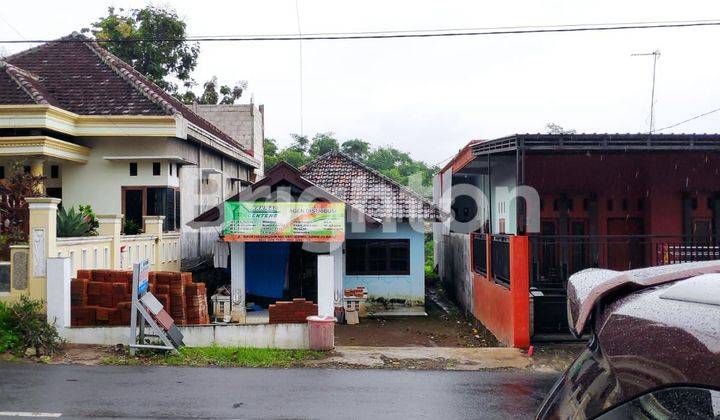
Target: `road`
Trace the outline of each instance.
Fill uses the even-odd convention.
[[[309,418],[313,419],[362,418],[374,419],[395,418],[405,419],[416,418],[512,418],[521,419],[531,417],[557,375],[527,371],[464,372],[319,369],[263,369],[50,365],[16,363],[0,364],[0,411],[2,415],[43,413],[64,418],[99,417],[155,418]]]

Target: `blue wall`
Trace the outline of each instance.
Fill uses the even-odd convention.
[[[410,275],[368,276],[357,276],[344,274],[344,288],[352,288],[360,286],[366,287],[369,296],[368,310],[372,312],[397,311],[409,310],[415,312],[424,311],[425,288],[424,284],[424,266],[425,262],[424,249],[424,233],[415,231],[408,223],[396,223],[396,232],[383,232],[382,227],[377,229],[366,228],[366,233],[352,233],[350,224],[346,224],[346,239],[410,239]],[[379,298],[405,300],[407,304],[396,304],[389,307],[383,307],[374,303]]]

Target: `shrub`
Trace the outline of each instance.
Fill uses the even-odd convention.
[[[129,235],[137,235],[140,231],[140,225],[134,221],[132,220],[126,220],[124,224],[123,229],[124,234]]]
[[[61,350],[63,342],[54,324],[48,323],[43,313],[44,306],[42,301],[32,299],[24,295],[18,301],[10,304],[0,303],[0,352],[10,351],[21,356],[30,348],[35,349],[35,356],[46,355],[53,355]]]
[[[75,211],[74,207],[71,207],[68,212],[64,207],[60,207],[57,214],[57,237],[71,237],[92,236],[92,227],[83,214]]]
[[[94,236],[98,234],[97,230],[99,227],[99,222],[96,215],[91,206],[92,205],[79,205],[79,211],[83,217],[90,227],[89,233]]]

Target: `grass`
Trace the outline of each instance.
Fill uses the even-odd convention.
[[[154,365],[187,366],[252,367],[278,367],[287,368],[301,365],[303,361],[322,359],[325,355],[323,351],[264,349],[237,347],[214,347],[184,347],[178,350],[180,354],[164,353],[153,353],[148,351],[138,352],[137,356],[124,355],[112,356],[102,359],[101,363],[107,365]]]

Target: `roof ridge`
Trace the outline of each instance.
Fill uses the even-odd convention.
[[[75,39],[89,40],[91,39],[75,31],[69,34],[56,39],[51,41],[45,42],[41,44],[18,52],[2,58],[4,61],[8,61],[17,58],[21,57],[25,55],[46,47],[57,41],[61,41]]]
[[[320,156],[311,162],[299,168],[302,172],[305,168],[316,164],[322,160],[333,155],[337,155],[342,157],[354,164],[362,168],[379,177],[385,181],[398,187],[403,191],[419,199],[425,203],[434,206],[428,199],[416,192],[385,175],[373,168],[367,165],[339,150],[332,150]]]
[[[4,69],[6,73],[32,100],[38,104],[51,104],[55,101],[50,96],[42,87],[39,83],[39,77],[28,71],[14,65],[3,60],[0,60],[0,69]]]
[[[103,47],[99,45],[96,41],[80,35],[85,40],[84,44],[92,51],[108,66],[115,71],[118,75],[129,83],[137,90],[166,111],[172,114],[182,114],[180,107],[187,112],[191,113],[195,117],[214,128],[232,140],[232,142],[218,136],[219,140],[227,142],[241,150],[244,153],[248,153],[244,146],[220,128],[192,110],[193,109],[175,98],[123,60],[118,57]],[[165,98],[157,92],[162,92],[167,94],[169,99]]]

